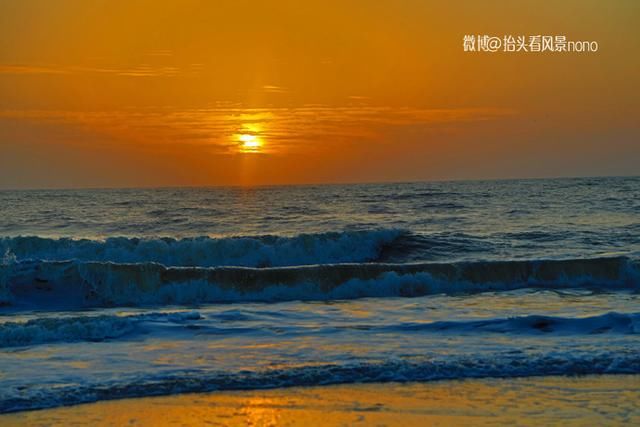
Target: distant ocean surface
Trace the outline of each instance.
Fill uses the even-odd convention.
[[[117,398],[217,390],[249,389],[362,382],[419,381],[460,378],[617,373],[640,374],[640,177],[234,188],[0,191],[0,413]]]

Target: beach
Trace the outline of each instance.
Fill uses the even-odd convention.
[[[508,425],[531,426],[537,425],[554,426],[637,425],[640,421],[640,377],[636,375],[602,375],[573,377],[540,377],[509,379],[473,379],[424,383],[355,384],[334,386],[206,393],[119,400],[0,416],[0,423],[4,426],[86,425],[103,426],[139,425],[144,426],[174,425],[263,426],[319,425],[328,426],[361,425],[389,426],[464,425],[471,426]]]

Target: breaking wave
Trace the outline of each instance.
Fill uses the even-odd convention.
[[[200,314],[196,312],[174,312],[172,313],[148,313],[136,315],[122,316],[110,315],[38,318],[23,322],[10,322],[0,323],[0,347],[8,347],[59,342],[94,341],[103,341],[109,339],[116,339],[135,332],[143,322],[183,323],[187,321],[200,319]]]
[[[23,237],[8,237],[0,238],[0,253],[12,254],[18,259],[99,261],[125,263],[156,262],[168,266],[190,266],[209,267],[226,265],[256,267],[262,267],[375,261],[385,247],[407,233],[401,230],[381,230],[335,232],[315,234],[304,234],[293,237],[265,236],[219,238],[204,237],[177,239],[171,238],[141,238],[111,237],[104,240],[75,239],[65,238],[55,239],[31,236]]]
[[[376,263],[334,264],[265,268],[229,267],[168,267],[155,263],[121,264],[110,262],[52,261],[18,261],[0,265],[0,295],[4,304],[35,306],[97,307],[208,303],[247,301],[325,300],[397,296],[409,297],[436,294],[473,293],[491,291],[504,291],[532,287],[556,289],[583,287],[591,287],[604,290],[637,289],[640,284],[638,262],[625,257],[557,260],[480,261],[476,262],[394,264]]]

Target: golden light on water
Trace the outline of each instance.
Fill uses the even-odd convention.
[[[622,425],[623,415],[613,417],[611,410],[614,396],[622,414],[632,413],[640,396],[635,375],[614,375],[608,376],[521,378],[505,382],[492,379],[456,382],[364,384],[342,385],[328,387],[288,388],[268,390],[232,391],[117,400],[63,407],[39,411],[27,411],[2,415],[3,425],[50,425],[64,419],[66,425],[83,424],[90,417],[100,420],[99,425],[128,425],[133,420],[140,425],[201,425],[205,419],[217,424],[237,426],[316,425],[352,425],[356,419],[364,425],[402,425],[406,427],[420,427],[426,425],[477,425],[486,423],[489,414],[501,414],[492,418],[497,424],[518,419],[522,424],[541,425],[553,424],[558,418],[578,420],[577,424],[618,424]],[[582,388],[589,390],[585,403],[572,398]],[[539,407],[541,400],[545,402],[546,413],[532,412],[532,408]]]

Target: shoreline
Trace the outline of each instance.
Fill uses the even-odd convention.
[[[37,425],[168,425],[172,424],[193,425],[206,423],[210,425],[341,425],[347,424],[420,426],[425,425],[564,425],[616,425],[640,423],[640,375],[589,375],[573,377],[558,376],[505,379],[472,379],[426,382],[354,384],[243,391],[226,391],[104,401],[93,403],[0,415],[0,423],[4,426]]]

